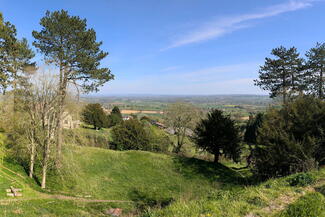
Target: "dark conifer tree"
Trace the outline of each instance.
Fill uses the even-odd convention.
[[[211,111],[208,115],[206,119],[202,119],[199,123],[194,131],[194,135],[193,138],[199,148],[207,151],[215,156],[215,162],[219,162],[219,156],[223,155],[228,158],[232,158],[231,159],[238,163],[241,151],[240,145],[239,130],[235,125],[234,121],[230,117],[229,115],[224,115],[222,111],[216,109]]]

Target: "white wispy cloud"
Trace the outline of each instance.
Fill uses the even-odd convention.
[[[251,21],[279,15],[288,12],[295,11],[309,7],[313,5],[314,0],[291,0],[284,3],[271,6],[262,10],[258,12],[239,15],[231,17],[226,17],[221,19],[217,19],[201,24],[193,30],[187,32],[173,41],[172,41],[170,45],[165,48],[160,50],[165,50],[178,47],[185,45],[204,41],[220,37],[228,33],[236,31],[240,29],[246,28],[252,26],[247,22]]]

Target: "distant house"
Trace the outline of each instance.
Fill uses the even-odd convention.
[[[63,112],[62,118],[61,122],[62,120],[62,128],[67,129],[72,129],[79,128],[81,123],[79,120],[74,120],[72,116],[67,112]]]
[[[130,116],[125,116],[122,118],[124,121],[129,120],[133,118]]]

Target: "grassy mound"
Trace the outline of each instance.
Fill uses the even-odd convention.
[[[290,185],[290,180],[295,179],[300,174],[273,180],[251,186],[247,180],[247,170],[231,164],[226,166],[196,159],[139,151],[127,151],[123,152],[91,147],[67,146],[64,153],[63,169],[58,173],[50,173],[48,177],[48,191],[43,191],[36,185],[35,181],[27,177],[23,168],[15,164],[6,162],[6,167],[13,171],[1,170],[0,175],[0,200],[0,216],[105,216],[108,209],[113,208],[122,208],[124,213],[131,213],[135,216],[149,216],[153,217],[164,216],[177,217],[218,216],[232,217],[249,216],[301,216],[321,210],[318,203],[324,203],[324,197],[320,193],[324,193],[324,186],[315,189],[320,192],[310,194],[311,186],[299,185]],[[5,194],[5,189],[12,185],[23,189],[23,200],[15,201],[9,201]],[[321,184],[325,177],[325,169],[309,174],[315,178],[316,184]],[[66,197],[56,198],[56,194],[75,196],[84,200]],[[113,200],[122,200],[113,202],[109,201],[96,201],[92,199]],[[289,203],[293,203],[285,211],[281,212]]]
[[[48,181],[48,188],[54,191],[70,195],[101,199],[127,200],[138,201],[140,197],[142,201],[146,201],[150,204],[166,204],[182,196],[183,197],[195,198],[205,194],[216,188],[223,188],[238,184],[242,178],[234,171],[220,164],[216,164],[195,159],[189,159],[154,153],[137,151],[127,151],[123,152],[89,147],[72,146],[65,150],[65,160],[62,172],[58,174],[50,174]]]

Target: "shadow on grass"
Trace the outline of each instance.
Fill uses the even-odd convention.
[[[237,169],[235,170],[225,166],[219,163],[209,162],[202,160],[194,158],[190,158],[174,157],[174,162],[176,170],[180,173],[185,177],[189,179],[197,177],[199,175],[212,182],[218,182],[222,184],[229,185],[248,185],[257,184],[258,182],[254,177],[250,176],[245,177],[239,173]]]
[[[137,210],[141,211],[142,212],[150,208],[155,208],[160,209],[165,207],[171,204],[174,200],[174,198],[166,196],[161,195],[156,193],[157,192],[145,192],[138,189],[134,189],[129,193],[129,198],[130,196],[131,200],[135,202]]]
[[[315,188],[315,190],[325,196],[325,185],[322,185],[322,186]]]

